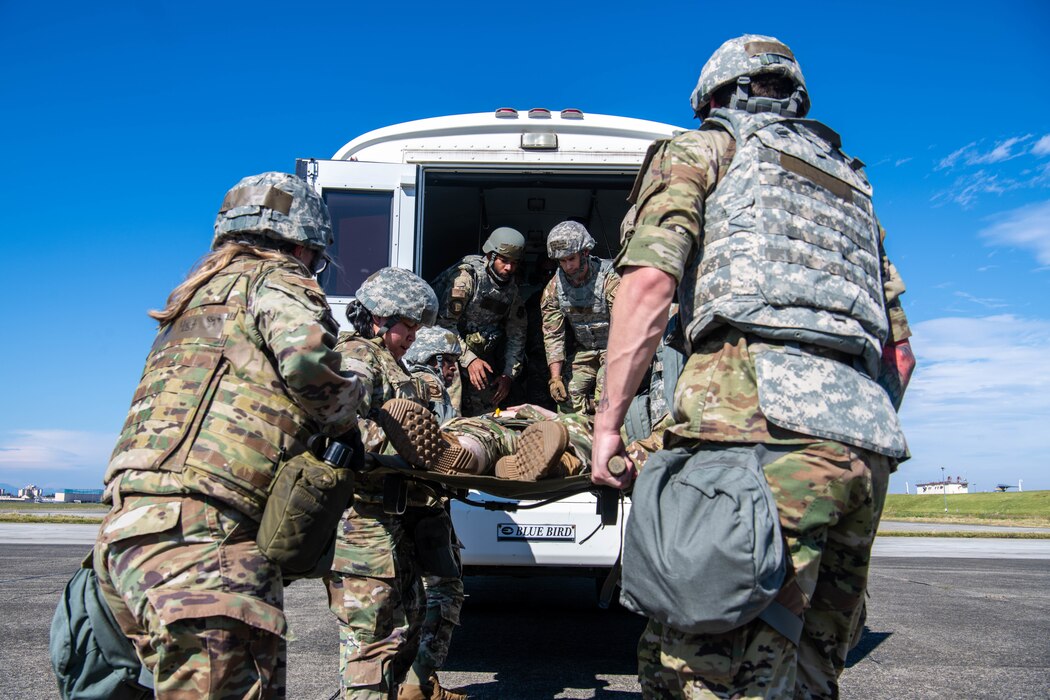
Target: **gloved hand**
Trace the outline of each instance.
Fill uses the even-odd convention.
[[[568,396],[565,384],[560,376],[553,376],[549,381],[549,392],[552,399],[558,403],[562,403],[568,400]]]

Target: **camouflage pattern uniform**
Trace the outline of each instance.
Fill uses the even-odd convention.
[[[384,477],[364,474],[358,478],[354,505],[345,512],[337,532],[335,557],[331,574],[326,578],[330,608],[340,623],[340,667],[344,698],[356,700],[387,700],[395,696],[419,651],[421,628],[428,613],[423,584],[424,571],[417,546],[420,537],[435,530],[451,532],[451,522],[433,491],[412,481],[408,487],[408,508],[402,516],[383,512]],[[366,393],[358,407],[360,429],[365,448],[372,453],[394,454],[375,414],[391,398],[421,400],[426,388],[411,377],[384,344],[382,337],[366,338],[355,332],[341,333],[335,349],[342,354],[341,370],[358,378]],[[415,298],[415,288],[426,284],[406,270],[385,267],[366,280],[356,294],[374,314],[391,317],[404,315],[424,324],[433,320]],[[422,306],[436,310],[436,298]]]
[[[284,696],[286,623],[281,569],[261,553],[255,537],[272,479],[282,459],[303,453],[306,439],[319,431],[336,437],[353,428],[361,385],[338,372],[339,356],[333,349],[337,327],[321,290],[299,261],[271,253],[272,260],[244,251],[195,290],[181,313],[160,328],[105,476],[107,498],[114,506],[101,525],[93,560],[102,589],[116,619],[154,675],[157,697],[280,697]],[[300,180],[285,174],[271,173],[243,179],[227,196],[216,223],[216,249],[226,243],[228,232],[296,241],[322,252],[329,233],[323,202]]]
[[[459,334],[464,351],[460,359],[462,383],[461,411],[465,415],[477,415],[494,409],[491,387],[479,392],[469,383],[465,368],[478,357],[489,363],[496,374],[505,374],[513,380],[521,372],[524,353],[526,321],[525,312],[516,281],[498,281],[489,269],[489,264],[484,256],[470,255],[439,275],[432,284],[439,294],[440,305],[438,324]]]
[[[340,624],[340,670],[345,698],[359,700],[386,700],[392,696],[416,654],[424,606],[423,589],[409,517],[385,513],[383,507],[383,477],[365,475],[359,478],[354,505],[345,512],[337,533],[335,557],[330,575],[326,579],[330,607]],[[342,370],[358,377],[368,392],[359,407],[361,436],[368,452],[392,453],[375,415],[376,410],[389,398],[416,398],[415,384],[379,338],[366,339],[354,333],[341,333],[336,348],[342,355]],[[414,512],[430,503],[430,493],[410,486],[410,503]]]
[[[455,332],[439,327],[421,329],[417,334],[415,341],[402,359],[403,363],[415,379],[419,381],[425,389],[424,396],[428,402],[430,410],[435,414],[441,424],[461,414],[451,395],[440,370],[428,363],[438,355],[456,360],[460,357],[463,349]]]
[[[484,473],[490,473],[500,457],[514,454],[517,450],[518,440],[522,431],[532,423],[553,420],[565,426],[569,436],[569,446],[567,452],[585,468],[589,466],[592,441],[592,424],[589,415],[573,413],[552,414],[541,408],[527,404],[494,413],[470,417],[455,418],[442,426],[442,431],[453,437],[468,436],[478,441],[484,448],[483,466],[488,466]]]
[[[406,684],[424,686],[428,684],[430,677],[443,667],[448,654],[455,627],[459,626],[462,607],[465,598],[459,550],[462,546],[455,534],[449,517],[449,527],[460,576],[423,575],[426,603],[426,608],[420,636],[419,650],[406,678]],[[453,406],[440,371],[427,363],[437,354],[458,356],[462,349],[455,334],[443,328],[421,329],[402,361],[413,375],[426,388],[429,407],[442,423],[457,417],[458,413]],[[447,498],[441,498],[441,512],[447,514]]]
[[[799,272],[789,263],[798,252],[781,252],[782,273],[767,278],[771,266],[754,257],[742,259],[749,269],[718,271],[721,266],[742,261],[719,252],[722,230],[730,189],[734,156],[746,147],[723,128],[706,128],[653,144],[633,193],[637,209],[632,235],[615,262],[620,270],[632,266],[654,267],[676,277],[687,333],[688,358],[674,395],[674,425],[664,435],[668,447],[716,442],[797,445],[796,449],[764,468],[777,503],[794,573],[779,598],[788,608],[804,611],[804,630],[799,648],[760,620],[723,635],[691,635],[651,620],[639,644],[639,676],[645,698],[837,697],[837,684],[865,591],[870,554],[890,474],[906,451],[896,420],[885,415],[886,396],[872,393],[873,382],[854,368],[862,368],[872,377],[871,348],[906,339],[911,334],[897,298],[904,287],[886,258],[876,226],[860,232],[869,277],[855,276],[878,300],[883,331],[860,328],[854,347],[835,349],[816,333],[805,337],[819,341],[795,343],[779,335],[765,308],[752,309],[749,317],[722,306],[709,313],[717,289],[728,295],[735,284],[756,284],[767,295],[774,295]],[[785,158],[802,177],[772,175],[813,195],[819,213],[801,212],[840,224],[843,199],[852,195],[863,209],[865,187],[849,173],[839,182]],[[748,51],[777,63],[791,53],[773,38],[744,36]],[[847,162],[819,125],[794,129],[838,162]],[[761,113],[750,120],[776,122],[777,135],[797,146],[790,124]],[[748,116],[715,111],[716,121],[748,122]],[[768,183],[738,172],[743,188]],[[837,283],[833,266],[817,292]],[[843,429],[836,440],[828,432],[828,422]],[[836,381],[864,390],[842,392]],[[820,331],[821,320],[799,327]],[[825,242],[849,246],[829,235]],[[846,316],[842,326],[859,327]]]
[[[593,413],[593,404],[601,395],[598,379],[599,371],[604,364],[608,335],[609,315],[620,279],[609,260],[588,256],[588,276],[580,286],[574,286],[560,268],[543,290],[541,301],[542,326],[547,365],[566,361],[566,327],[571,327],[575,341],[575,349],[570,365],[568,386],[569,406],[560,406],[560,410]]]

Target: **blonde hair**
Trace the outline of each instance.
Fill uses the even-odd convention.
[[[161,310],[152,310],[147,313],[162,326],[171,322],[181,315],[196,292],[216,275],[230,265],[237,257],[247,256],[262,260],[267,260],[280,262],[293,261],[306,268],[292,253],[263,247],[243,241],[229,241],[200,259],[183,282],[170,293],[165,307]]]

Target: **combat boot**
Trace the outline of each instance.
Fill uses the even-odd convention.
[[[515,454],[500,458],[495,467],[496,477],[521,481],[535,481],[546,476],[559,461],[568,444],[568,432],[565,426],[554,421],[541,421],[530,425],[522,432]]]
[[[558,463],[554,465],[548,473],[546,478],[565,478],[581,474],[585,469],[583,462],[570,450],[566,449],[561,456]]]
[[[397,700],[469,700],[469,696],[465,694],[448,690],[440,686],[436,672],[430,676],[428,686],[409,685],[403,684],[399,687]]]
[[[379,412],[379,420],[387,437],[399,455],[411,464],[425,469],[447,474],[477,473],[477,465],[473,454],[442,433],[436,416],[426,408],[413,401],[405,399],[391,399],[385,403]]]

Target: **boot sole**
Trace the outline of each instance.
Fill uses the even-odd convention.
[[[543,421],[531,425],[522,433],[517,450],[514,455],[502,457],[496,464],[496,475],[501,478],[523,481],[535,481],[545,476],[560,460],[561,455],[568,446],[568,431],[562,424],[551,421]]]
[[[406,399],[392,399],[384,404],[379,413],[379,421],[387,437],[399,455],[411,464],[429,470],[447,474],[459,474],[472,471],[474,456],[462,447],[450,443],[442,434],[435,416],[425,407]]]

